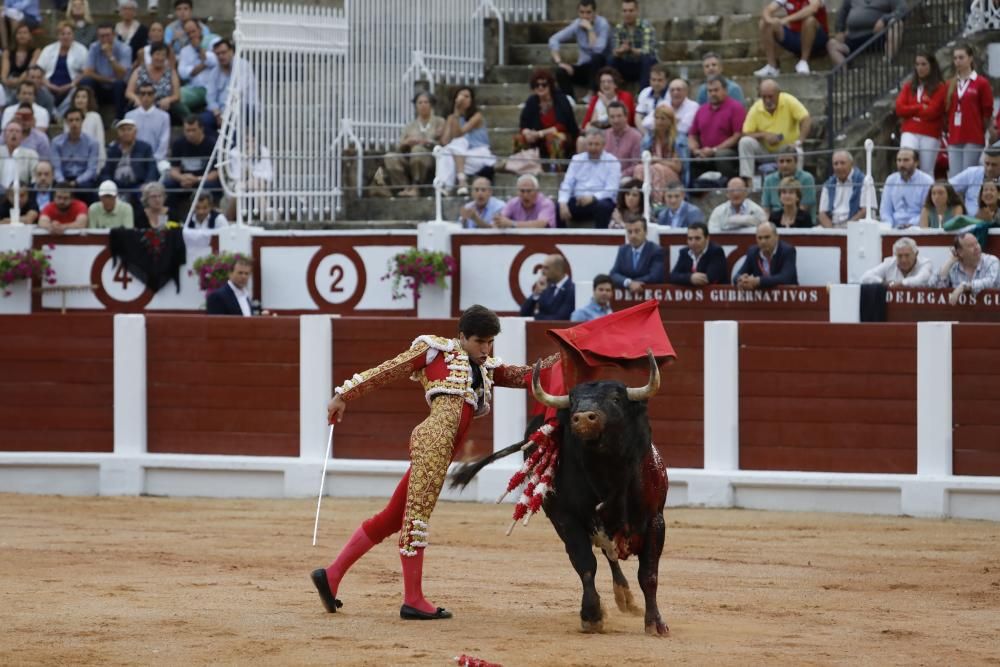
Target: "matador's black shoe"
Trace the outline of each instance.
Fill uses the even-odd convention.
[[[330,613],[336,613],[337,609],[343,606],[343,602],[334,597],[330,589],[325,569],[320,568],[312,572],[310,577],[318,592],[324,607]]]
[[[435,612],[425,612],[417,608],[404,604],[400,607],[400,618],[407,620],[428,620],[449,619],[453,617],[452,613],[439,606]]]

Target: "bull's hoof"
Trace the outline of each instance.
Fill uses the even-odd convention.
[[[654,623],[648,624],[645,625],[645,632],[647,635],[659,637],[665,637],[669,635],[669,629],[666,624],[659,620]]]
[[[631,590],[626,586],[622,586],[614,585],[614,592],[616,604],[621,612],[630,614],[635,616],[643,614],[643,610],[636,606]]]
[[[581,622],[581,628],[582,632],[587,633],[603,633],[603,620],[593,621],[594,622],[584,621]]]

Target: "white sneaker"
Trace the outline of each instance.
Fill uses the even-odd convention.
[[[755,71],[754,74],[756,77],[760,77],[764,78],[773,77],[780,75],[780,71],[777,67],[767,64],[765,66]]]
[[[810,74],[811,70],[807,61],[803,60],[799,60],[795,66],[795,70],[797,74],[806,75]]]

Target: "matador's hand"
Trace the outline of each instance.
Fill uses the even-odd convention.
[[[335,421],[339,423],[342,419],[346,409],[346,403],[338,393],[328,402],[328,423],[333,424]]]

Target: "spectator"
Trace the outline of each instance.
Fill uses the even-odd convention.
[[[920,215],[919,226],[923,228],[941,228],[954,218],[963,215],[965,211],[962,199],[951,185],[946,181],[939,181],[930,187]]]
[[[664,227],[673,228],[686,228],[695,223],[704,223],[704,215],[700,208],[685,200],[685,192],[683,184],[678,181],[674,181],[667,184],[665,190],[665,205],[659,213],[658,224]]]
[[[887,178],[883,189],[880,216],[882,221],[891,223],[894,228],[903,228],[919,225],[923,204],[934,181],[933,177],[917,169],[917,152],[910,148],[901,148],[897,153],[896,159],[897,171]]]
[[[732,79],[723,76],[723,66],[722,61],[719,55],[713,52],[709,52],[702,56],[702,61],[703,73],[707,82],[701,84],[697,90],[695,97],[695,101],[699,106],[707,103],[708,99],[707,80],[714,76],[722,77],[725,82],[726,87],[727,97],[735,100],[744,106],[745,102],[745,97],[741,87]]]
[[[99,150],[98,169],[102,169],[106,160],[104,121],[98,112],[96,96],[91,88],[82,85],[73,92],[71,106],[85,115],[81,131],[96,142]]]
[[[976,213],[971,215],[967,214],[956,216],[941,225],[947,231],[955,231],[971,225],[1000,223],[1000,216],[998,216],[998,208],[1000,208],[1000,188],[996,182],[986,181],[981,185],[977,202]]]
[[[432,94],[426,91],[420,91],[415,96],[413,101],[416,113],[416,118],[403,128],[398,145],[398,152],[387,153],[384,160],[390,186],[403,189],[397,194],[404,197],[415,197],[419,195],[419,188],[430,183],[434,175],[435,162],[432,152],[435,146],[439,145],[444,131],[445,120],[433,113],[435,101]]]
[[[96,40],[97,32],[90,10],[88,0],[70,0],[66,13],[66,21],[70,23],[73,27],[73,35],[74,41],[88,47]]]
[[[542,274],[535,283],[531,294],[520,307],[520,316],[533,316],[537,321],[568,320],[574,308],[575,300],[575,287],[567,272],[566,260],[561,254],[547,255],[542,264]]]
[[[186,22],[193,19],[193,4],[191,0],[175,0],[174,5],[175,20],[166,27],[164,33],[164,42],[170,46],[174,54],[179,54],[183,47],[189,43],[189,37],[184,28]],[[202,34],[203,42],[209,43],[211,36],[211,32],[205,23],[197,22]]]
[[[710,234],[707,226],[702,222],[692,222],[687,229],[687,250],[681,252],[670,275],[670,283],[683,285],[702,286],[713,284],[723,284],[727,282],[727,265],[725,251],[719,246],[710,240]]]
[[[136,209],[140,208],[139,191],[144,184],[158,180],[159,174],[152,150],[148,143],[138,139],[136,123],[127,117],[116,124],[117,139],[107,149],[108,159],[99,177],[102,181],[114,183],[127,201]]]
[[[86,65],[83,70],[84,77],[79,86],[90,88],[96,96],[96,102],[103,104],[112,104],[115,108],[116,118],[122,118],[126,110],[126,100],[125,96],[126,82],[132,61],[132,53],[129,46],[115,39],[113,27],[109,24],[103,24],[97,28],[97,41],[90,45]]]
[[[560,186],[558,198],[560,219],[564,222],[592,220],[595,228],[602,229],[608,228],[615,205],[615,199],[621,178],[621,168],[617,159],[604,150],[604,135],[598,128],[592,128],[585,133],[587,151],[575,154]]]
[[[170,112],[176,116],[185,112],[185,108],[180,105],[180,93],[181,87],[179,78],[175,69],[168,67],[167,54],[166,48],[162,44],[151,45],[150,65],[140,65],[132,71],[126,91],[126,96],[136,107],[143,106],[137,92],[146,86],[150,86],[154,92],[154,104],[162,110]]]
[[[642,136],[636,129],[628,124],[629,111],[624,104],[616,100],[610,104],[608,110],[610,121],[610,127],[605,130],[605,142],[606,150],[617,158],[621,165],[622,172],[627,174],[630,170],[639,165],[641,152]]]
[[[866,208],[861,205],[861,197],[864,175],[854,164],[853,158],[847,150],[838,150],[832,154],[832,167],[833,173],[822,186],[819,208],[819,224],[824,227],[844,227],[849,222],[860,220],[866,217]]]
[[[947,122],[946,131],[948,138],[949,177],[953,178],[964,170],[977,165],[984,146],[983,141],[993,113],[993,93],[987,77],[980,77],[975,70],[974,53],[971,46],[961,43],[952,49],[953,63],[956,75],[949,85],[945,106]]]
[[[21,144],[23,147],[32,149],[36,152],[41,160],[52,161],[50,139],[47,134],[35,128],[34,115],[31,104],[21,104],[15,114],[14,118],[22,127],[24,131],[24,137]]]
[[[187,223],[185,229],[188,230],[200,230],[205,231],[222,229],[228,227],[229,223],[226,217],[222,212],[215,208],[213,199],[211,195],[202,191],[197,196],[191,218]]]
[[[557,224],[554,202],[539,191],[538,179],[531,175],[525,174],[518,178],[516,183],[518,195],[509,200],[501,212],[495,215],[493,223],[495,227],[500,228],[522,227],[529,228],[539,228],[544,227],[555,228]]]
[[[534,147],[539,150],[540,157],[555,160],[564,160],[575,145],[579,132],[572,102],[564,93],[556,89],[554,76],[547,69],[536,69],[532,75],[531,86],[533,94],[528,97],[520,113],[519,132],[514,138],[514,153]]]
[[[936,163],[940,149],[943,119],[947,94],[947,86],[943,85],[941,73],[936,57],[928,51],[918,51],[914,58],[914,71],[911,78],[905,82],[895,104],[896,115],[902,121],[901,130],[900,147],[911,148],[918,152],[920,168],[924,173],[934,176]]]
[[[440,172],[435,176],[435,182],[448,189],[457,186],[456,195],[461,196],[468,196],[467,175],[474,175],[495,164],[496,159],[491,152],[489,140],[483,115],[476,105],[474,91],[469,87],[463,86],[456,89],[452,97],[451,112],[446,121],[442,141],[444,148],[440,153],[437,165]]]
[[[771,210],[769,219],[776,227],[783,228],[795,227],[802,228],[812,228],[814,224],[809,212],[802,207],[801,184],[795,179],[791,177],[786,177],[781,180],[778,189],[779,200],[782,206],[780,210]]]
[[[883,284],[889,287],[928,287],[933,279],[933,270],[930,260],[919,256],[919,250],[915,241],[909,237],[902,237],[893,244],[893,256],[886,258],[881,264],[866,271],[861,277],[860,282],[864,284]]]
[[[762,208],[769,212],[780,211],[783,207],[778,191],[779,182],[787,178],[794,178],[800,185],[800,193],[801,207],[809,214],[809,218],[815,221],[817,204],[816,200],[815,181],[813,175],[799,168],[798,163],[799,158],[798,153],[794,146],[784,146],[777,152],[777,170],[766,176],[763,182],[763,193],[761,201]]]
[[[633,221],[626,221],[626,243],[620,247],[613,267],[610,272],[611,279],[616,287],[627,289],[634,294],[643,290],[647,284],[661,284],[665,282],[665,263],[663,250],[660,245],[647,241],[647,225],[644,218]]]
[[[782,147],[788,145],[799,147],[804,140],[808,138],[812,122],[809,113],[799,100],[787,93],[781,91],[778,83],[772,79],[763,79],[758,86],[759,98],[751,107],[745,119],[743,127],[743,135],[738,144],[738,149],[740,160],[740,175],[750,184],[755,172],[755,162],[766,156],[768,162],[771,156]]]
[[[54,196],[53,186],[54,182],[54,171],[51,162],[45,161],[39,161],[35,168],[32,181],[33,185],[33,193],[40,211],[49,203],[53,200]]]
[[[574,84],[588,87],[592,92],[597,90],[597,83],[596,73],[605,66],[610,48],[610,25],[604,17],[597,15],[595,0],[580,0],[578,7],[578,18],[552,36],[547,44],[557,68],[556,75],[559,87],[563,93],[570,97],[574,96]],[[559,49],[560,44],[574,39],[578,46],[578,59],[574,66],[562,61]]]
[[[55,100],[52,94],[47,87],[44,71],[37,63],[29,67],[28,71],[27,80],[35,86],[34,91],[34,101],[46,111],[46,118],[47,120],[55,117]],[[39,129],[47,130],[47,126],[44,128],[39,127]]]
[[[189,20],[184,23],[184,30],[188,37],[188,43],[178,53],[178,73],[182,83],[181,94],[181,104],[191,110],[200,110],[206,106],[208,90],[211,86],[215,71],[218,67],[218,60],[213,50],[208,48],[203,39],[198,21]]]
[[[17,92],[17,102],[6,107],[0,120],[0,123],[4,128],[14,117],[21,105],[26,104],[30,104],[33,111],[36,127],[44,132],[48,130],[50,119],[49,113],[40,105],[36,103],[35,98],[36,89],[34,84],[28,81],[19,84]]]
[[[98,189],[98,201],[91,204],[88,211],[88,227],[101,229],[116,228],[134,228],[134,219],[132,206],[128,203],[118,199],[118,189],[113,181],[108,180],[101,183]]]
[[[981,184],[988,181],[997,181],[1000,177],[1000,141],[984,151],[983,156],[983,165],[972,166],[949,178],[949,182],[960,196],[964,197],[965,212],[969,215],[975,215],[978,206],[979,192]]]
[[[180,212],[180,207],[199,185],[204,176],[204,190],[211,192],[220,190],[219,175],[216,168],[208,168],[216,137],[206,135],[199,116],[190,115],[184,121],[183,135],[173,143],[171,154],[172,167],[168,176],[162,180],[167,192],[167,204],[175,220],[183,218]]]
[[[15,180],[25,182],[29,181],[32,173],[38,162],[38,154],[33,149],[22,147],[23,129],[17,121],[12,121],[3,130],[4,144],[0,148],[0,184],[5,190],[11,186]]]
[[[811,74],[809,63],[811,57],[820,56],[826,52],[829,33],[826,9],[822,0],[770,0],[763,10],[759,24],[760,32],[760,42],[766,55],[767,63],[753,74],[759,77],[774,77],[780,74],[776,49],[777,44],[800,58],[795,67],[796,74]],[[779,12],[783,12],[784,16],[778,16]]]
[[[489,179],[481,176],[475,178],[472,183],[472,199],[461,208],[458,219],[458,223],[469,229],[482,228],[488,228],[492,226],[494,217],[504,209],[504,202],[493,196],[492,185]]]
[[[18,221],[23,224],[36,224],[39,216],[38,204],[30,191],[29,184],[25,181],[19,185],[19,216]],[[8,224],[12,222],[14,195],[14,187],[7,187],[5,198],[0,201],[0,224]]]
[[[17,41],[16,32],[22,25],[33,31],[41,25],[41,13],[39,0],[5,0],[0,18],[0,47],[3,51],[7,51],[13,33],[13,40],[16,46]]]
[[[251,65],[245,59],[236,57],[233,43],[228,39],[218,39],[212,47],[218,63],[209,79],[206,97],[207,109],[202,115],[206,128],[211,128],[215,131],[222,126],[222,113],[227,105],[232,74],[235,63],[239,61],[240,72],[241,96],[244,112],[252,112],[257,104],[256,92],[257,84]]]
[[[52,93],[55,105],[60,104],[83,77],[83,70],[87,64],[88,54],[87,47],[74,40],[74,29],[71,23],[64,21],[58,25],[58,40],[43,49],[36,63],[44,70],[46,88]],[[40,128],[42,117],[36,108],[35,112]]]
[[[118,9],[121,19],[114,27],[115,36],[119,41],[129,47],[133,59],[137,58],[139,54],[148,44],[148,29],[140,22],[136,20],[137,6],[136,0],[118,0]]]
[[[157,160],[166,160],[171,131],[170,126],[170,117],[168,113],[155,105],[155,90],[152,84],[147,83],[138,87],[138,93],[139,105],[126,114],[126,119],[135,124],[137,132],[137,139],[150,145]]]
[[[19,85],[27,80],[29,67],[36,62],[40,54],[40,49],[34,46],[31,28],[25,24],[20,24],[14,32],[14,48],[4,49],[0,63],[0,76],[7,93],[6,98],[7,102],[13,104],[16,100],[16,92]]]
[[[612,214],[611,228],[624,229],[627,221],[632,221],[644,219],[645,205],[641,180],[630,178],[622,183],[619,189],[616,207]]]
[[[616,25],[612,34],[610,66],[616,69],[625,81],[638,83],[640,90],[649,85],[650,69],[657,61],[657,42],[654,29],[649,21],[639,18],[639,0],[622,0],[622,22]]]
[[[252,274],[253,266],[251,259],[243,255],[238,255],[235,260],[226,284],[220,288],[208,293],[206,300],[206,314],[211,315],[253,316],[253,308],[250,294],[248,290],[248,284]]]
[[[901,34],[901,19],[906,10],[905,0],[845,0],[837,12],[836,35],[828,41],[827,53],[835,66],[841,64],[846,58],[848,54],[857,50],[875,34],[890,29],[890,38],[886,45],[886,57],[891,60],[896,52]]]
[[[65,183],[77,192],[76,196],[86,202],[91,197],[87,190],[92,190],[96,185],[97,169],[99,153],[98,143],[82,132],[84,115],[78,108],[70,108],[64,116],[65,132],[52,140],[53,164],[56,180]]]
[[[751,290],[788,285],[797,285],[796,249],[785,241],[779,240],[777,228],[770,222],[763,222],[756,227],[756,246],[749,248],[744,261],[733,282],[741,290]]]
[[[248,132],[244,134],[244,144],[242,149],[235,145],[229,150],[229,167],[227,171],[229,175],[241,174],[245,193],[255,196],[253,202],[254,210],[262,210],[273,213],[273,209],[266,194],[273,184],[274,178],[274,173],[268,146],[258,145],[252,132]],[[229,207],[227,213],[230,219],[237,219],[236,198],[230,198]]]
[[[583,131],[593,126],[602,129],[610,128],[609,108],[612,103],[618,102],[624,105],[626,109],[626,121],[634,115],[634,101],[630,93],[621,89],[622,81],[620,76],[614,68],[604,67],[598,73],[599,88],[596,94],[591,96],[589,104],[582,125]],[[577,151],[582,152],[582,137],[577,140]]]
[[[179,228],[180,224],[170,218],[169,212],[166,206],[167,195],[164,185],[159,182],[150,182],[143,186],[141,192],[141,215],[136,211],[136,228],[162,228],[166,229]]]
[[[651,118],[655,108],[661,103],[668,101],[668,70],[665,64],[658,64],[653,66],[650,72],[650,85],[640,91],[636,105],[634,125],[644,135],[652,129],[652,122],[647,126],[645,121],[647,117]]]
[[[742,104],[728,96],[725,78],[720,75],[712,75],[706,83],[710,101],[700,106],[688,134],[688,146],[692,157],[700,159],[692,164],[692,178],[696,179],[702,174],[709,171],[718,171],[725,179],[738,175],[737,145],[741,138],[746,112]]]
[[[686,81],[682,79],[674,79],[668,86],[669,103],[674,112],[677,122],[678,140],[686,142],[686,138],[699,107],[697,103],[689,98],[689,87]],[[643,119],[647,124],[651,122],[648,118]]]
[[[157,45],[161,45],[165,47],[167,56],[167,60],[171,69],[176,69],[176,54],[169,43],[165,42],[165,30],[163,24],[157,21],[153,21],[149,26],[148,31],[148,42],[140,52],[134,53],[135,62],[133,68],[142,65],[148,66],[152,64],[152,48]]]
[[[747,227],[757,227],[768,219],[768,214],[758,205],[748,198],[748,188],[741,178],[731,178],[727,185],[727,201],[717,206],[712,212],[709,218],[708,227],[711,233],[736,230]]]
[[[653,131],[645,136],[641,150],[651,152],[650,174],[652,178],[651,202],[655,204],[662,203],[666,184],[680,179],[683,167],[676,148],[679,143],[675,112],[670,103],[658,105],[654,113],[655,122]],[[643,165],[639,164],[633,170],[633,176],[639,180],[644,181]]]
[[[611,314],[610,302],[613,295],[613,286],[612,279],[607,274],[598,274],[593,281],[593,295],[591,301],[585,306],[573,311],[569,319],[574,322],[584,322],[596,319]]]
[[[960,232],[954,239],[951,255],[939,271],[934,282],[934,286],[954,289],[949,298],[952,305],[957,304],[961,295],[970,293],[977,294],[982,290],[995,288],[1000,277],[1000,260],[992,255],[983,253],[979,242],[974,234],[967,232]]]
[[[72,196],[72,186],[64,182],[55,184],[52,200],[41,209],[39,221],[39,227],[55,234],[61,234],[68,229],[82,229],[87,227],[87,220],[88,210],[86,204]]]

